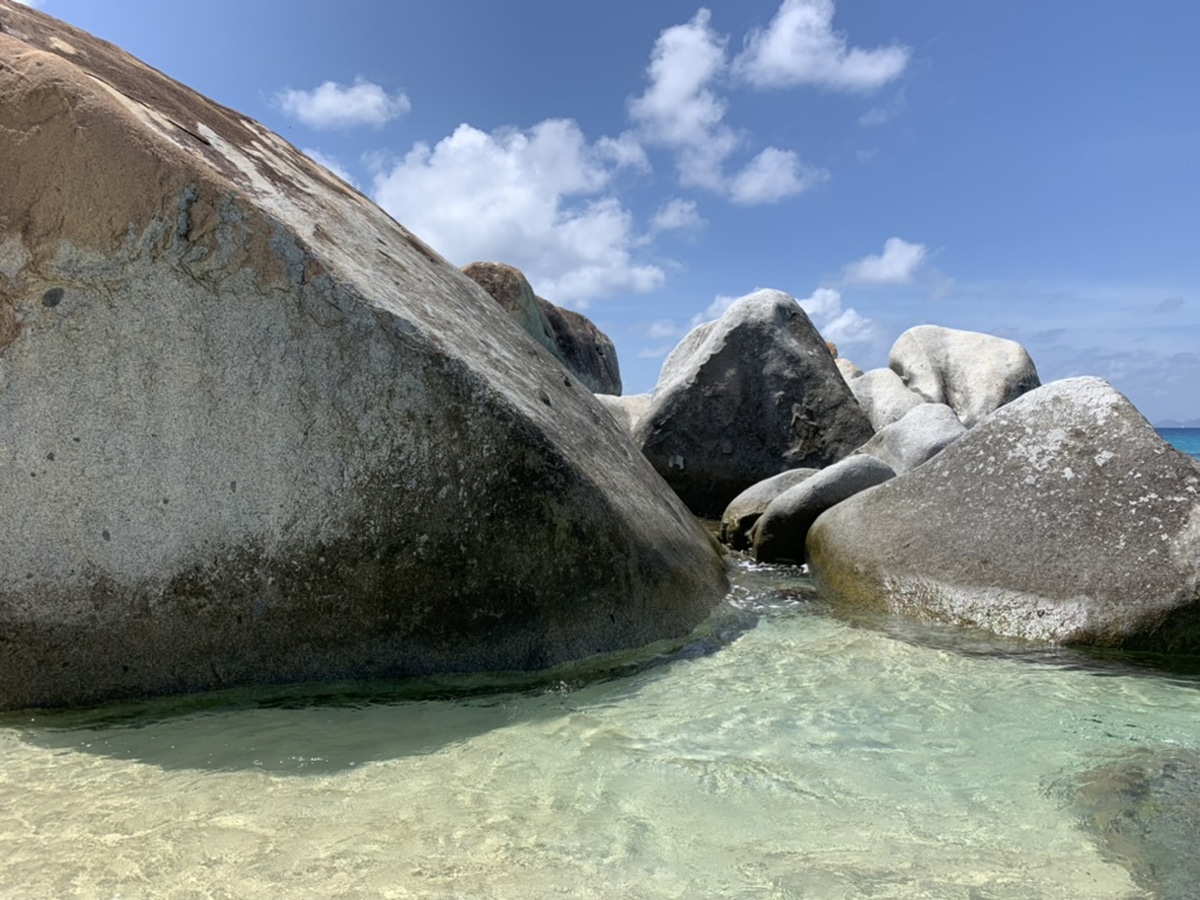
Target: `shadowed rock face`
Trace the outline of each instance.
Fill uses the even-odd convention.
[[[622,388],[616,351],[610,339],[583,315],[557,306],[535,295],[525,276],[516,268],[501,263],[477,262],[464,267],[463,272],[482,287],[540,344],[552,353],[560,363],[594,393],[620,395]]]
[[[7,528],[0,532],[0,707],[86,703],[122,696],[257,683],[492,669],[526,669],[687,633],[724,593],[723,566],[712,543],[593,397],[538,351],[485,292],[363,197],[258,124],[189,90],[113,47],[30,9],[0,1],[0,417],[0,472]]]
[[[1200,466],[1168,445],[1124,397],[1098,378],[1074,378],[1045,385],[1009,403],[910,473],[837,505],[817,519],[807,537],[808,564],[827,593],[845,603],[985,629],[1003,635],[1061,643],[1192,654],[1200,652]]]
[[[696,514],[718,516],[740,492],[760,481],[792,468],[827,466],[852,452],[873,435],[869,420],[848,388],[824,342],[794,299],[779,291],[763,290],[739,299],[717,320],[693,329],[665,361],[649,408],[636,426],[634,438],[656,468]]]

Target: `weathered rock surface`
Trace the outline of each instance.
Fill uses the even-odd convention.
[[[784,561],[798,563],[805,563],[805,540],[810,527],[822,513],[859,493],[895,477],[895,473],[886,463],[872,456],[854,455],[838,462],[782,493],[768,505],[751,530],[752,551],[756,560],[768,562]]]
[[[260,125],[197,95],[111,46],[25,7],[0,3],[0,470],[7,527],[0,532],[0,707],[83,703],[123,696],[269,682],[475,670],[526,669],[687,633],[723,596],[724,572],[717,548],[594,398],[535,347],[484,291],[364,198]]]
[[[968,429],[994,410],[1038,386],[1040,382],[1033,361],[1023,347],[1015,342],[990,335],[929,325],[913,327],[899,336],[889,354],[889,367],[900,375],[909,388],[931,402],[949,404],[955,411]]]
[[[952,409],[945,404],[920,403],[898,421],[881,429],[856,452],[873,456],[885,462],[899,475],[907,473],[930,459],[963,435],[967,431]]]
[[[560,363],[594,393],[620,395],[622,388],[618,360],[613,342],[582,314],[562,308],[536,295],[522,272],[514,267],[494,262],[474,262],[463,268],[463,272],[482,287],[540,344],[552,353]]]
[[[835,359],[835,365],[845,381],[849,384],[852,380],[861,376],[864,374],[863,370],[850,360],[843,357],[839,357]]]
[[[606,394],[595,394],[597,399],[613,416],[620,425],[632,436],[634,429],[649,407],[652,398],[651,394],[638,394],[617,396]]]
[[[843,602],[986,629],[999,634],[1069,644],[1194,653],[1200,649],[1200,466],[1165,443],[1126,399],[1099,378],[1076,378],[1048,384],[1006,405],[921,467],[871,492],[854,497],[821,516],[808,533],[808,563],[826,592]]]
[[[688,335],[666,361],[650,407],[636,428],[635,438],[650,461],[695,513],[718,516],[738,493],[759,481],[791,468],[826,466],[852,452],[873,434],[867,418],[843,380],[825,344],[795,300],[782,292],[765,290],[740,298],[716,321],[701,326]]]
[[[921,395],[910,389],[894,370],[881,368],[868,371],[847,382],[860,405],[867,414],[874,429],[878,431],[898,421],[914,408],[928,402]]]
[[[722,516],[719,537],[722,542],[739,551],[750,548],[750,532],[754,524],[772,501],[785,491],[799,484],[820,471],[812,468],[800,468],[787,471],[757,483],[743,491],[730,502]]]

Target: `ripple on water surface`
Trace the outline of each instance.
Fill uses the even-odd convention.
[[[1200,741],[1200,696],[1195,678],[887,620],[854,623],[829,614],[794,570],[741,566],[729,609],[682,647],[660,647],[524,680],[462,679],[209,695],[84,712],[9,716],[0,729],[0,883],[22,896],[229,897],[352,896],[409,897],[771,897],[1122,898],[1162,895],[1153,872],[1086,830],[1096,817],[1076,796],[1112,764],[1119,779],[1134,758],[1193,752]]]

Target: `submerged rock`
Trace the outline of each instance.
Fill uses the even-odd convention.
[[[620,395],[622,387],[616,350],[611,340],[586,317],[579,313],[559,307],[536,295],[522,272],[514,267],[494,262],[476,262],[464,267],[463,272],[482,287],[540,344],[548,350],[591,391],[599,394]]]
[[[1040,382],[1033,361],[1023,347],[1015,342],[990,335],[929,325],[913,327],[899,336],[889,354],[889,366],[901,376],[907,386],[930,402],[947,404],[952,407],[964,425],[969,428],[996,409],[1038,386]]]
[[[843,458],[872,436],[870,423],[843,380],[825,343],[795,300],[782,292],[765,290],[740,298],[716,321],[695,328],[666,360],[649,409],[636,427],[635,438],[650,461],[695,513],[718,516],[739,492],[762,480],[792,468],[822,467]]]
[[[779,495],[768,505],[751,530],[750,536],[754,559],[765,562],[791,562],[799,564],[805,562],[805,540],[811,526],[822,513],[863,491],[896,477],[894,471],[884,462],[872,456],[854,455],[820,471]]]
[[[847,604],[910,614],[933,620],[983,628],[999,634],[1062,643],[1187,653],[1200,651],[1200,466],[1168,445],[1122,395],[1098,378],[1075,378],[1046,385],[1006,405],[919,468],[875,490],[850,499],[821,516],[808,533],[809,565],[827,593]]]
[[[20,5],[0,7],[0,468],[8,527],[0,533],[0,707],[87,703],[114,697],[258,683],[458,671],[528,669],[688,633],[724,594],[724,570],[717,548],[590,393],[564,374],[479,287],[367,200],[265,128],[188,90],[108,44]]]
[[[1064,796],[1084,829],[1092,834],[1106,856],[1128,869],[1135,882],[1158,900],[1193,900],[1200,884],[1200,859],[1195,852],[1196,835],[1200,832],[1200,757],[1194,749],[1178,747],[1157,750],[1139,749],[1084,773],[1072,783],[1064,782],[1052,786],[1055,793]]]

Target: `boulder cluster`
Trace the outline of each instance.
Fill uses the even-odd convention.
[[[760,561],[807,564],[823,593],[836,602],[1059,643],[1178,653],[1200,653],[1200,463],[1170,447],[1122,395],[1100,379],[1081,377],[1041,385],[1032,358],[1018,343],[994,336],[923,324],[901,334],[890,351],[888,367],[864,372],[846,359],[835,359],[794,299],[762,290],[736,302],[722,318],[692,331],[668,359],[652,395],[611,404],[653,465],[697,514],[710,515],[720,508],[720,540]],[[727,494],[744,481],[754,481],[730,499]]]
[[[899,336],[885,368],[862,372],[821,337],[795,299],[770,289],[748,295],[687,335],[666,361],[653,393],[623,397],[614,344],[584,317],[540,299],[518,269],[485,261],[458,270],[369,201],[261,125],[210,101],[109,45],[25,6],[0,0],[0,466],[8,528],[0,530],[0,708],[88,703],[127,696],[273,682],[547,667],[589,655],[683,637],[710,614],[728,589],[721,551],[695,517],[721,517],[721,540],[764,561],[806,563],[829,596],[848,603],[1053,641],[1175,652],[1200,652],[1200,467],[1167,445],[1121,394],[1095,378],[1040,385],[1031,357],[1012,340],[923,324]]]

